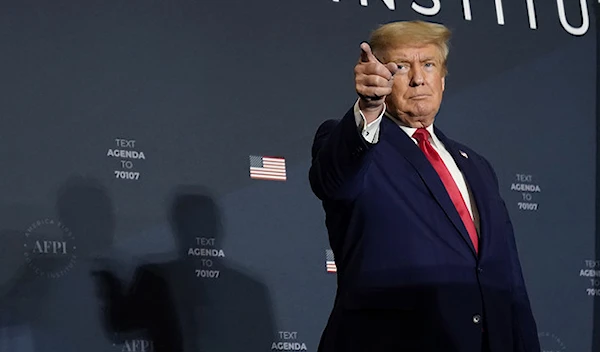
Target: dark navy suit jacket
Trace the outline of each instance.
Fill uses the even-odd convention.
[[[488,161],[469,148],[447,138],[436,128],[435,133],[456,161],[473,195],[480,220],[480,243],[477,255],[459,216],[438,175],[417,145],[389,118],[383,117],[378,144],[369,144],[360,136],[352,108],[340,121],[330,120],[322,124],[316,133],[312,152],[313,160],[309,175],[312,190],[323,203],[330,243],[335,255],[338,272],[338,287],[334,306],[319,346],[319,352],[376,352],[399,351],[472,352],[490,351],[495,352],[540,352],[535,322],[523,278],[511,222],[507,210],[499,193],[497,177]]]

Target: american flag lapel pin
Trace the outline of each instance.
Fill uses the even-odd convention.
[[[334,255],[333,251],[331,249],[327,249],[326,252],[326,271],[330,273],[336,273],[337,271],[337,267],[335,262]]]

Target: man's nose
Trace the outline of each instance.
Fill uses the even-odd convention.
[[[412,71],[412,76],[410,82],[410,86],[412,87],[416,87],[424,84],[425,80],[424,81],[424,76],[421,68],[419,67],[413,67],[411,71]]]

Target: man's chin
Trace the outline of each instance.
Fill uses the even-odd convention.
[[[428,116],[414,115],[409,115],[405,113],[401,113],[396,116],[391,115],[399,124],[406,127],[417,128],[427,127],[432,124],[434,119]]]

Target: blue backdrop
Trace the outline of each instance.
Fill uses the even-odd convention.
[[[521,259],[544,351],[593,351],[594,299],[600,292],[600,261],[596,260],[597,237],[597,4],[595,0],[520,1],[483,1],[305,0],[217,1],[183,0],[78,1],[0,0],[0,96],[0,166],[0,351],[20,352],[89,351],[140,352],[182,349],[194,352],[265,351],[315,351],[333,302],[336,280],[320,203],[311,193],[307,179],[313,135],[322,120],[341,117],[355,101],[352,70],[359,56],[359,45],[379,23],[417,18],[446,24],[453,32],[445,99],[436,123],[449,137],[465,143],[486,156],[494,166],[515,227]],[[279,174],[279,180],[264,180],[264,174]],[[276,157],[273,168],[266,157]]]

